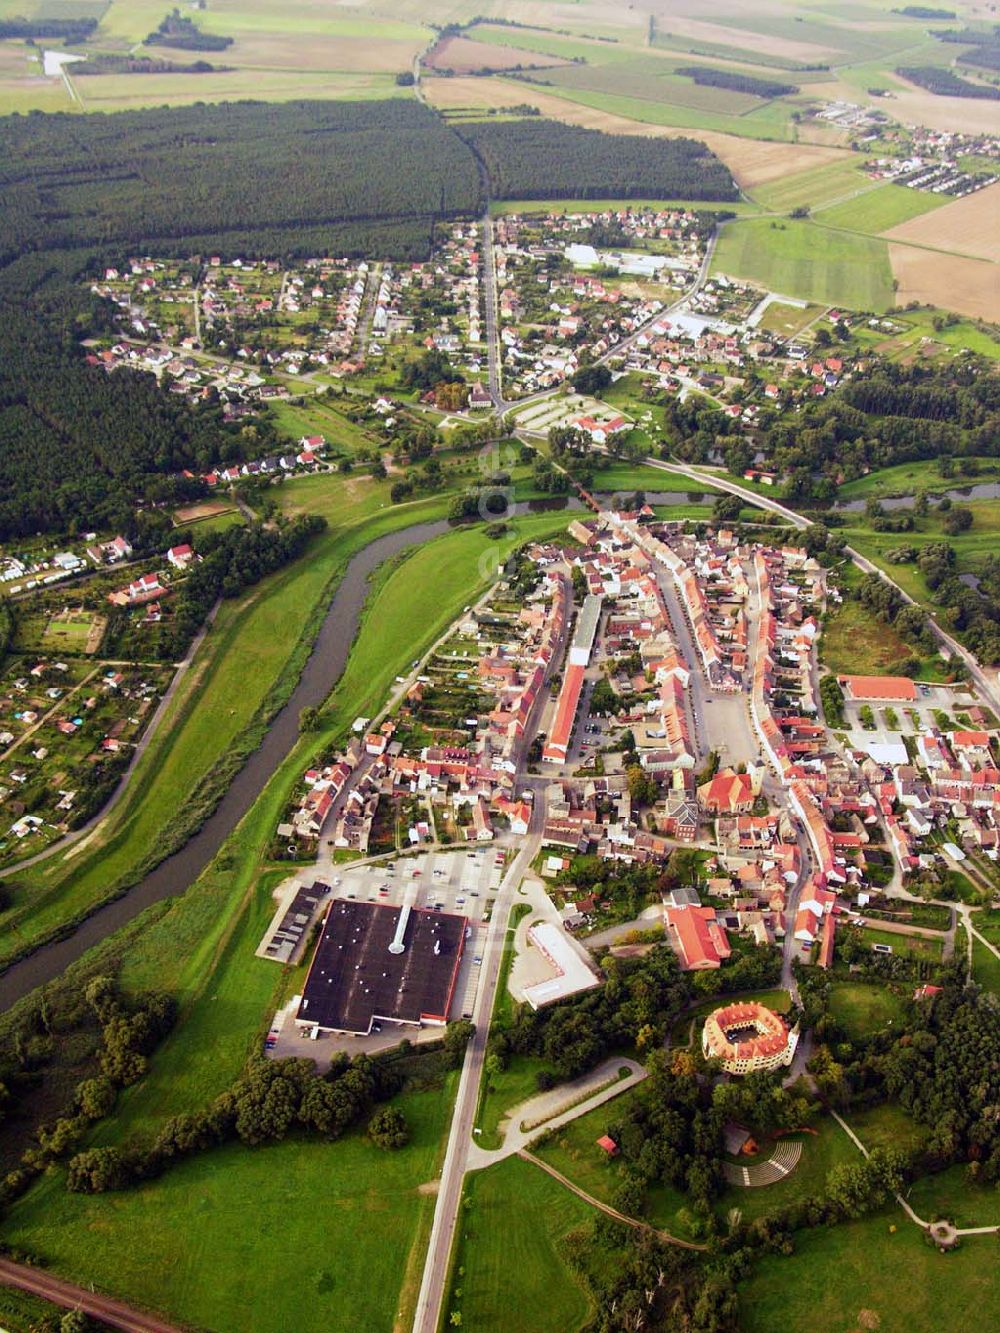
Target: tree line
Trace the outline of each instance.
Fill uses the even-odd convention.
[[[456,127],[487,171],[491,196],[502,199],[589,198],[684,198],[698,200],[735,201],[740,196],[728,169],[703,143],[693,139],[651,139],[633,135],[612,135],[538,118],[495,123],[475,122]]]
[[[673,71],[679,75],[691,78],[698,85],[709,86],[749,94],[763,98],[770,99],[790,95],[800,91],[798,86],[771,80],[762,79],[734,71],[714,67],[696,66],[682,66]]]
[[[919,66],[915,67],[901,67],[895,71],[899,75],[936,95],[961,97],[975,99],[1000,100],[1000,89],[993,86],[973,83],[956,75],[950,69],[934,66]]]
[[[234,38],[223,35],[208,33],[201,30],[190,16],[181,15],[179,8],[174,8],[144,40],[147,45],[159,44],[186,50],[219,51],[224,50],[233,44]]]

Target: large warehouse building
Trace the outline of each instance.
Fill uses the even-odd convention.
[[[295,1019],[301,1025],[334,1032],[367,1035],[378,1021],[419,1027],[427,1024],[442,1025],[447,1022],[464,945],[467,920],[464,916],[406,906],[401,907],[339,899],[331,903]]]

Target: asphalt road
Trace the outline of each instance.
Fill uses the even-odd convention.
[[[114,1328],[141,1333],[178,1333],[178,1327],[158,1317],[134,1310],[121,1301],[106,1297],[34,1268],[0,1258],[0,1283],[32,1293],[68,1310],[80,1310]]]
[[[414,1321],[414,1333],[436,1333],[439,1324],[472,1133],[495,993],[498,983],[509,914],[514,901],[517,887],[541,844],[541,832],[544,821],[544,801],[538,791],[529,832],[503,880],[495,903],[482,959],[482,977],[473,1014],[476,1031],[466,1050],[438,1192],[432,1229]]]

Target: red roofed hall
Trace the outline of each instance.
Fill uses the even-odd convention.
[[[888,676],[884,677],[870,676],[842,676],[838,678],[848,699],[859,700],[913,702],[918,697],[915,683],[910,678]]]

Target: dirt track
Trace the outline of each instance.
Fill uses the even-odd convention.
[[[178,1327],[156,1316],[134,1310],[122,1302],[96,1293],[59,1278],[42,1270],[0,1259],[0,1283],[32,1293],[68,1310],[78,1309],[112,1327],[137,1333],[178,1333]]]

